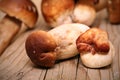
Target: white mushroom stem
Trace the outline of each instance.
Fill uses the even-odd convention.
[[[79,4],[77,5],[76,5],[75,9],[73,11],[72,17],[73,21],[77,23],[81,23],[89,26],[92,25],[96,17],[96,12],[94,8],[88,5],[84,4]]]
[[[5,50],[10,43],[12,39],[19,30],[21,25],[21,22],[18,20],[9,16],[6,16],[1,20],[0,25],[0,56],[4,50]]]
[[[57,60],[66,59],[76,56],[78,53],[79,55],[79,53],[76,46],[76,40],[78,37],[80,35],[85,32],[85,31],[89,29],[89,27],[85,25],[76,23],[72,23],[70,24],[66,24],[60,25],[60,26],[53,29],[48,32],[50,34],[54,37],[56,44],[57,42],[57,46],[55,50],[55,51],[57,54]]]

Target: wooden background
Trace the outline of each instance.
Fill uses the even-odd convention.
[[[38,7],[39,13],[39,19],[36,25],[36,28],[32,30],[24,31],[26,32],[21,33],[15,37],[9,46],[3,53],[0,57],[0,80],[120,80],[120,24],[116,25],[112,24],[109,23],[107,14],[106,10],[102,10],[101,12],[97,13],[97,17],[94,23],[94,26],[105,30],[108,32],[110,41],[112,42],[115,48],[115,50],[116,54],[112,64],[109,66],[103,68],[97,69],[93,69],[87,68],[84,66],[83,66],[81,61],[79,57],[79,55],[73,58],[56,63],[54,67],[49,69],[45,69],[37,67],[33,64],[32,63],[26,54],[25,47],[25,41],[28,35],[32,32],[36,30],[49,30],[49,28],[47,27],[45,22],[40,11],[40,6],[41,0],[33,0],[33,1],[36,5]],[[0,12],[0,17],[2,20],[2,18],[4,14]]]

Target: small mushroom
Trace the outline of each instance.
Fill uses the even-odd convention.
[[[106,32],[106,31],[96,28],[92,28],[88,30],[87,31],[80,35],[76,41],[77,48],[80,54],[80,57],[84,65],[91,68],[99,68],[104,67],[111,64],[115,53],[114,50],[114,48],[111,42],[109,41],[108,36]]]
[[[20,29],[21,25],[21,23],[25,23],[28,27],[29,28],[33,28],[33,27],[35,24],[37,20],[38,15],[35,5],[29,0],[0,0],[0,10],[6,13],[7,15],[1,20],[0,25],[0,55],[3,52],[10,43],[13,38],[17,33]]]

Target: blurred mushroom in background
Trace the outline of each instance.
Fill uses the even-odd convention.
[[[62,24],[67,23],[72,23],[71,15],[74,8],[75,2],[74,4],[74,0],[68,0],[70,1],[66,0],[42,0],[41,7],[40,5],[42,13],[46,22],[47,22],[50,27],[55,27]]]
[[[71,23],[80,23],[85,24],[89,26],[91,26],[93,23],[96,17],[96,12],[97,12],[107,7],[107,0],[68,0],[70,1],[66,0],[42,0],[41,6],[39,7],[41,7],[41,11],[45,20],[48,24],[51,27],[55,27],[62,24]]]
[[[6,16],[1,20],[0,25],[0,56],[2,53],[7,47],[10,43],[11,41],[14,37],[19,31],[21,27],[22,22],[23,23],[27,25],[29,29],[30,28],[33,28],[37,20],[38,14],[37,9],[36,11],[36,6],[29,0],[0,0],[0,10],[4,12],[5,14],[6,12]]]
[[[108,0],[108,9],[109,21],[112,23],[116,24],[120,23],[120,0]]]

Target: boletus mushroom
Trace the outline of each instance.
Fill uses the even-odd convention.
[[[85,25],[81,24],[75,24],[71,23],[73,24],[64,24],[57,27],[49,31],[48,32],[39,30],[40,31],[36,31],[30,34],[27,39],[25,43],[25,46],[26,52],[32,62],[36,65],[42,67],[53,67],[56,61],[58,60],[67,59],[75,56],[79,53],[78,52],[76,45],[76,40],[78,37],[80,35],[85,32],[85,31],[89,29],[89,27]]]
[[[48,24],[50,27],[56,27],[62,24],[67,23],[72,23],[71,15],[72,13],[73,8],[74,10],[74,4],[75,6],[74,0],[68,0],[70,1],[66,0],[42,0],[41,6],[41,10],[45,20]]]
[[[21,23],[25,23],[28,27],[29,28],[33,28],[37,20],[38,15],[37,10],[34,4],[29,0],[0,0],[0,10],[6,13],[6,16],[1,20],[0,25],[0,55],[3,52],[10,43],[13,38],[17,33],[20,29],[21,25]]]

